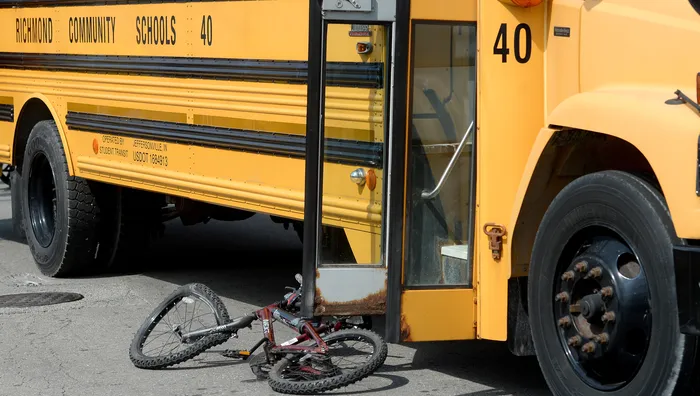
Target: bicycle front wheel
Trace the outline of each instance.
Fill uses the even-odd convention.
[[[181,341],[181,334],[225,324],[230,321],[229,315],[222,301],[212,290],[203,284],[191,283],[179,287],[160,304],[149,316],[137,331],[131,343],[129,355],[132,362],[136,367],[146,369],[159,369],[184,362],[196,356],[209,348],[219,345],[227,341],[232,335],[219,333],[202,337],[192,342],[185,343]],[[204,313],[197,311],[201,309]]]
[[[382,365],[386,359],[388,351],[387,343],[377,333],[367,330],[355,328],[342,330],[326,335],[323,339],[330,349],[326,354],[295,354],[284,357],[273,366],[269,373],[269,384],[273,390],[281,393],[296,394],[310,394],[332,390],[349,385],[367,377]],[[361,348],[354,350],[359,344]]]

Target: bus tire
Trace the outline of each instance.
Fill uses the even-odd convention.
[[[676,234],[663,196],[648,183],[637,177],[620,171],[605,171],[580,177],[562,190],[546,211],[536,236],[529,275],[528,302],[533,341],[541,369],[550,389],[556,395],[605,396],[626,395],[688,395],[689,382],[696,358],[696,339],[680,333],[675,287],[672,244],[681,243]]]
[[[24,213],[27,242],[36,264],[43,275],[54,277],[61,277],[75,275],[88,268],[94,261],[98,236],[98,227],[100,215],[90,184],[87,180],[69,175],[66,158],[60,137],[54,121],[41,121],[34,126],[27,141],[22,172],[22,209]]]

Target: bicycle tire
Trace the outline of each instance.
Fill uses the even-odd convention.
[[[262,381],[270,379],[268,373],[274,363],[268,363],[266,354],[264,351],[248,358],[249,367],[258,380]]]
[[[136,367],[144,369],[160,369],[182,363],[213,347],[225,343],[232,335],[220,333],[209,335],[201,338],[179,352],[157,357],[151,357],[145,356],[142,350],[143,344],[150,333],[158,323],[176,303],[186,297],[195,297],[207,303],[214,312],[218,326],[230,321],[229,315],[225,306],[219,297],[208,286],[198,283],[191,283],[179,287],[158,305],[138,329],[131,343],[129,354],[131,361]]]
[[[311,394],[333,390],[353,384],[369,376],[383,364],[388,354],[388,347],[385,341],[376,333],[369,330],[356,328],[340,330],[329,334],[322,338],[328,344],[347,339],[360,338],[370,342],[374,347],[374,352],[368,362],[351,372],[317,380],[298,382],[289,381],[281,376],[282,371],[292,363],[294,359],[299,359],[303,355],[289,355],[279,360],[272,368],[268,374],[268,383],[274,391],[287,394]]]

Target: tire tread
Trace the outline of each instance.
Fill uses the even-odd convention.
[[[312,394],[329,391],[350,385],[359,381],[369,376],[383,364],[388,354],[388,347],[385,341],[377,334],[370,330],[356,328],[341,330],[330,334],[323,339],[327,342],[334,338],[346,336],[349,334],[359,334],[372,340],[379,350],[375,352],[369,362],[358,369],[347,374],[305,383],[298,383],[285,380],[280,378],[279,374],[283,369],[289,365],[290,361],[287,357],[281,359],[274,365],[269,374],[269,378],[268,382],[272,389],[278,392],[288,394]]]

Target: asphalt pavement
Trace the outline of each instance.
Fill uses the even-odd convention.
[[[239,223],[210,222],[184,228],[177,220],[168,223],[164,237],[138,259],[138,271],[72,279],[55,279],[42,276],[35,266],[26,245],[12,236],[9,190],[3,186],[0,190],[0,295],[31,292],[60,291],[81,293],[85,298],[75,302],[28,308],[0,308],[0,395],[16,396],[89,395],[159,395],[275,395],[266,382],[256,380],[247,363],[220,356],[221,350],[251,347],[262,336],[259,324],[241,332],[240,337],[208,351],[189,362],[164,370],[145,370],[134,368],[128,356],[129,345],[136,330],[157,304],[178,286],[191,282],[203,282],[221,296],[232,317],[277,300],[284,294],[284,285],[294,285],[294,274],[301,269],[301,246],[294,232],[260,215]],[[511,356],[504,343],[469,341],[390,345],[387,361],[373,376],[353,385],[328,393],[348,395],[469,395],[473,396],[550,395],[535,359]],[[280,326],[274,326],[279,338],[293,334]]]

